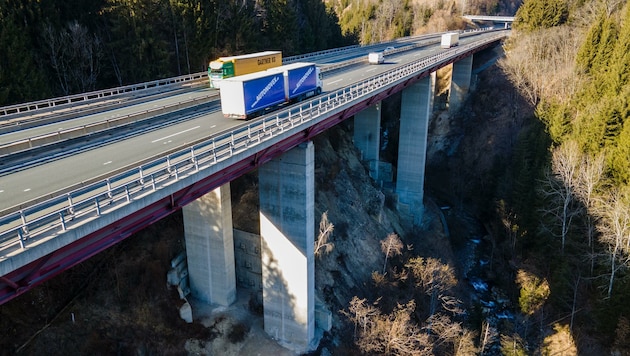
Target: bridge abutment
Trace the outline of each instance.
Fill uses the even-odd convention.
[[[314,147],[312,142],[306,142],[259,167],[260,224],[262,259],[264,325],[266,332],[286,347],[301,353],[307,352],[313,345],[315,332],[314,281]]]
[[[396,185],[396,192],[398,196],[399,211],[406,212],[412,216],[414,225],[421,226],[424,209],[423,203],[425,166],[427,147],[428,124],[432,112],[435,83],[435,71],[428,76],[402,91],[399,143]]]
[[[236,299],[236,285],[231,202],[230,197],[230,184],[227,183],[183,207],[184,228],[189,278],[191,292],[193,296],[205,302],[227,306],[233,303]]]

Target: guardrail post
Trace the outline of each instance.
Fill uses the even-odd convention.
[[[61,227],[62,227],[62,231],[66,231],[66,225],[63,212],[64,211],[60,211],[59,213],[60,217]]]
[[[170,161],[170,156],[165,157],[167,158],[167,170],[169,173],[173,173],[172,172]]]
[[[68,202],[68,210],[70,214],[74,214],[74,209],[73,205],[72,196],[69,194],[67,194]]]
[[[212,147],[213,159],[213,163],[215,163],[217,162],[216,147],[216,141],[214,138],[212,141]]]
[[[144,184],[144,177],[142,167],[141,165],[140,167],[138,167],[140,179],[140,182],[143,186]]]
[[[112,199],[113,197],[112,192],[112,188],[111,183],[109,178],[106,179],[107,187],[107,194],[109,199]]]
[[[193,165],[194,163],[195,168],[195,172],[198,172],[199,170],[198,162],[195,156],[194,147],[195,146],[191,146],[191,158]]]
[[[20,210],[20,215],[22,223],[22,228],[24,232],[24,233],[28,234],[29,233],[25,215],[23,211],[24,210]]]
[[[20,245],[20,246],[23,250],[25,247],[24,243],[25,241],[22,230],[22,228],[19,228],[17,231],[19,239]]]
[[[100,216],[101,214],[100,205],[98,199],[98,197],[94,199],[95,203],[95,205],[97,216]]]
[[[125,190],[127,202],[130,202],[131,200],[130,194],[128,186],[129,185],[125,185]]]
[[[153,191],[155,191],[156,190],[155,177],[152,173],[151,176],[151,182]]]

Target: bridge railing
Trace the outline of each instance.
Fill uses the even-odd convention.
[[[216,133],[204,141],[88,185],[0,217],[0,259],[0,263],[9,250],[17,251],[42,238],[53,238],[67,230],[115,210],[137,199],[149,195],[199,171],[209,169],[221,162],[282,134],[303,130],[305,125],[312,125],[326,118],[326,114],[343,108],[380,92],[424,70],[434,69],[463,53],[505,37],[503,32],[481,41],[443,51],[438,54],[422,59],[335,91],[323,94],[311,100],[250,122],[246,122],[232,129]]]
[[[77,105],[91,101],[100,100],[122,94],[172,85],[193,82],[203,79],[205,74],[207,78],[207,72],[196,73],[136,84],[78,94],[71,95],[12,105],[8,106],[0,107],[0,119],[6,116],[25,113],[34,112],[45,109],[53,109],[59,107],[65,107]]]

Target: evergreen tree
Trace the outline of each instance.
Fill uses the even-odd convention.
[[[567,0],[526,0],[519,9],[516,14],[513,28],[525,31],[533,31],[539,29],[549,28],[561,25],[567,21],[569,12]]]
[[[38,51],[37,40],[39,38],[38,27],[42,20],[42,14],[39,3],[34,1],[26,1],[0,0],[0,47],[2,54],[0,58],[0,106],[50,97],[52,93],[43,63],[38,60],[41,56]]]

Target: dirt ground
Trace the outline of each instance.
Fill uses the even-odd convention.
[[[209,341],[194,339],[186,340],[185,348],[189,355],[213,355],[236,356],[240,355],[263,356],[269,355],[282,356],[296,356],[297,354],[281,346],[264,331],[263,316],[250,313],[248,305],[248,294],[244,291],[237,291],[237,301],[229,307],[219,307],[210,305],[194,299],[189,299],[193,312],[193,319],[207,327],[213,327],[218,329],[227,336],[234,329],[247,330],[242,341],[235,343],[230,342],[229,338],[219,338]]]

